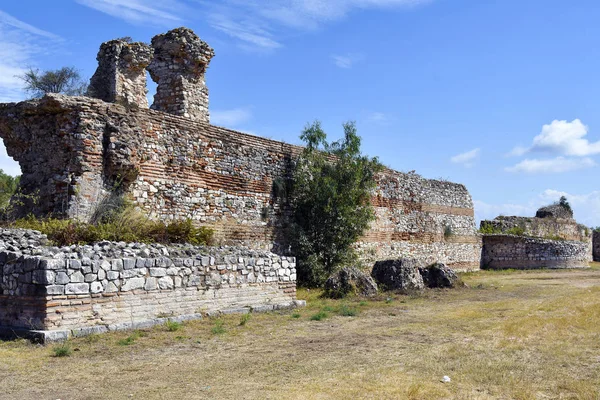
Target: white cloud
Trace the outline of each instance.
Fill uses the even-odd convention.
[[[247,46],[271,50],[282,46],[281,36],[285,36],[288,30],[305,31],[315,30],[325,23],[341,19],[345,17],[354,10],[367,9],[381,9],[404,8],[429,2],[433,0],[284,0],[224,0],[220,2],[211,2],[203,0],[195,0],[204,10],[208,10],[209,24],[214,28],[225,33],[231,37],[242,42]],[[341,65],[347,65],[348,61],[340,60]]]
[[[593,167],[597,165],[591,158],[568,158],[560,156],[552,159],[526,159],[511,167],[504,169],[509,172],[521,172],[533,174],[538,173],[560,173]]]
[[[16,176],[21,174],[21,170],[19,164],[15,161],[7,154],[6,149],[4,145],[0,139],[0,168],[5,173],[12,176]]]
[[[349,54],[345,55],[332,55],[331,57],[335,64],[337,66],[344,69],[349,69],[353,67],[357,62],[364,60],[364,55],[360,54]]]
[[[219,110],[211,111],[210,114],[211,123],[215,125],[223,126],[228,127],[234,127],[246,122],[252,118],[252,112],[247,108],[235,108],[237,109],[225,110]]]
[[[39,55],[46,54],[63,41],[59,36],[35,27],[20,20],[0,10],[0,102],[20,101],[26,97],[22,90],[23,82],[18,76],[23,74],[26,68],[35,64],[35,60]]]
[[[531,147],[524,147],[518,146],[513,149],[510,154],[519,156],[529,152],[544,152],[567,156],[573,156],[582,157],[596,154],[600,154],[600,141],[594,142],[590,142],[584,137],[588,134],[589,128],[578,119],[574,119],[573,121],[569,122],[565,120],[554,120],[549,124],[543,125],[541,133],[534,138]]]
[[[512,215],[532,217],[540,207],[550,204],[559,200],[561,196],[565,196],[571,205],[574,211],[574,217],[578,222],[588,226],[600,226],[600,191],[593,191],[587,194],[574,194],[553,189],[547,189],[529,200],[524,204],[490,204],[478,200],[474,200],[475,210],[475,217],[477,221],[493,219],[500,215],[510,216]]]
[[[532,201],[525,205],[507,203],[501,204],[489,204],[478,200],[474,200],[475,216],[476,221],[489,220],[501,215],[506,216],[533,216],[538,208],[544,204],[537,199]]]
[[[142,0],[76,0],[77,3],[86,6],[136,25],[150,24],[159,25],[170,25],[181,22],[181,18],[174,13],[176,12],[182,12],[185,8],[182,3],[175,0],[162,0],[159,2],[150,2]]]
[[[44,30],[38,28],[19,20],[16,18],[1,10],[0,11],[0,24],[6,26],[14,28],[21,31],[27,32],[34,35],[45,37],[49,39],[58,40],[62,40],[60,36]]]
[[[210,15],[208,19],[211,26],[216,29],[230,36],[243,42],[245,46],[251,45],[249,46],[270,50],[282,47],[281,43],[273,39],[273,35],[265,28],[251,20],[238,22],[224,14],[215,13]]]
[[[480,148],[476,148],[476,149],[471,150],[457,155],[452,157],[450,159],[452,163],[461,164],[465,166],[466,167],[471,167],[479,155],[480,153]]]

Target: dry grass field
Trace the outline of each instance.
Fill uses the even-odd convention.
[[[0,342],[0,399],[378,399],[600,399],[600,264],[588,270],[482,272],[462,276],[468,287],[455,290],[430,291],[418,296],[384,296],[375,301],[319,299],[317,292],[302,291],[298,296],[308,300],[310,306],[299,311],[208,319],[179,326],[162,326],[146,331],[117,333],[71,340],[66,347],[32,345],[24,341]],[[445,374],[452,379],[448,384],[440,381]],[[64,357],[54,356],[61,351],[72,354]]]

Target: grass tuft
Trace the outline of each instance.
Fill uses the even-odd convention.
[[[328,313],[324,311],[321,311],[311,316],[310,319],[312,321],[320,321],[328,317],[329,315]]]
[[[217,319],[216,321],[215,319],[214,325],[211,329],[211,333],[214,335],[220,335],[225,333],[226,331],[223,320]]]
[[[52,348],[53,356],[56,357],[69,357],[72,353],[72,349],[70,345],[66,342],[60,344],[55,346]]]
[[[182,324],[178,322],[169,320],[165,322],[165,326],[168,332],[174,332],[179,330],[182,328]]]
[[[240,319],[239,326],[245,326],[251,318],[251,315],[249,314],[243,314]]]

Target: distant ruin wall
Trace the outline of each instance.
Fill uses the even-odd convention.
[[[600,261],[600,232],[594,230],[593,235],[593,260],[596,261]]]
[[[90,98],[50,95],[40,100],[0,106],[0,136],[4,139],[9,155],[20,163],[23,171],[21,185],[25,193],[37,193],[39,202],[26,204],[22,209],[40,215],[54,214],[84,220],[90,219],[101,204],[119,192],[128,193],[149,216],[160,219],[190,218],[215,229],[217,242],[267,249],[286,255],[287,243],[283,234],[286,223],[285,187],[292,171],[294,159],[301,151],[299,147],[229,130],[186,118],[146,109],[130,109]],[[373,198],[378,220],[357,246],[366,262],[403,256],[441,262],[458,269],[478,269],[480,262],[481,240],[476,231],[471,197],[464,186],[448,182],[424,179],[417,175],[386,170],[378,178],[378,187]]]
[[[491,269],[511,269],[560,268],[587,268],[592,258],[592,250],[591,241],[584,242],[576,241],[559,241],[519,236],[499,235],[484,235],[483,240],[483,247],[481,260],[482,268]]]
[[[524,235],[535,237],[553,239],[559,238],[564,240],[587,241],[591,240],[591,231],[588,227],[577,223],[573,218],[561,218],[547,217],[543,218],[531,217],[505,216],[500,216],[492,220],[482,221],[481,226],[489,225],[495,231],[506,233],[510,230],[516,228],[522,229]]]
[[[162,318],[199,318],[203,315],[220,312],[264,311],[295,306],[296,280],[295,259],[266,252],[239,248],[219,248],[133,244],[103,242],[92,246],[73,246],[61,248],[46,247],[31,239],[41,237],[33,231],[19,231],[1,230],[0,235],[0,327],[6,327],[50,331],[60,331],[73,334],[105,331],[151,325]]]

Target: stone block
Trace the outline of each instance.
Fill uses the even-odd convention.
[[[65,286],[65,294],[88,294],[90,289],[89,284],[87,283],[70,283]]]

